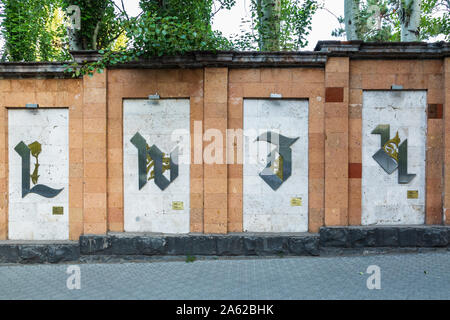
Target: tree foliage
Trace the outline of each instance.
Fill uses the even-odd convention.
[[[115,3],[113,0],[61,0],[63,10],[66,11],[69,6],[74,5],[79,6],[81,13],[81,29],[75,32],[75,36],[77,44],[77,49],[82,50],[95,50],[107,48],[122,34],[125,17],[125,11],[123,10],[117,11]]]
[[[421,38],[424,40],[441,35],[445,37],[445,41],[450,41],[450,0],[422,0],[422,13],[420,25],[421,31]]]
[[[366,0],[360,1],[359,14],[356,23],[356,31],[359,40],[368,41],[401,41],[401,24],[404,17],[412,13],[404,0]],[[421,12],[419,28],[418,40],[427,40],[432,37],[443,36],[446,41],[450,40],[450,18],[449,14],[450,10],[450,0],[421,0]],[[332,36],[343,36],[346,34],[345,29],[342,27],[332,31]],[[338,17],[339,23],[344,24],[344,17]]]
[[[289,0],[251,0],[251,18],[247,20],[243,20],[243,24],[250,24],[250,31],[243,31],[234,37],[234,43],[237,49],[244,50],[279,51],[298,50],[308,44],[307,37],[311,30],[311,21],[314,14],[317,10],[319,6],[316,0],[293,1]],[[276,5],[280,7],[275,9]]]
[[[2,0],[1,5],[1,18],[2,16],[1,30],[5,43],[3,50],[3,56],[2,60],[19,61],[46,61],[63,60],[69,58],[68,51],[65,45],[66,39],[66,35],[63,23],[63,14],[61,10],[61,0]]]
[[[144,57],[183,54],[189,51],[206,50],[228,50],[233,48],[232,43],[222,36],[220,32],[213,31],[211,27],[211,20],[214,14],[224,8],[229,8],[236,2],[232,0],[224,0],[220,2],[220,7],[213,12],[213,0],[141,0],[140,5],[143,10],[138,17],[127,17],[121,24],[128,40],[126,48],[118,51],[111,47],[102,49],[103,58],[97,62],[83,65],[71,64],[68,69],[76,76],[82,74],[91,74],[96,70],[101,71],[107,66],[134,60]]]
[[[125,10],[123,0],[119,3],[112,0],[3,0],[2,12],[4,19],[2,23],[2,31],[6,41],[7,57],[9,61],[63,60],[68,59],[68,50],[101,50],[105,57],[95,65],[91,65],[81,68],[73,66],[69,68],[78,73],[91,72],[92,68],[101,68],[107,65],[145,57],[180,54],[190,51],[203,50],[246,50],[257,49],[270,51],[287,50],[297,50],[307,44],[306,37],[311,29],[311,17],[317,9],[317,0],[294,1],[290,0],[252,0],[252,19],[254,30],[231,40],[226,39],[220,32],[212,29],[211,23],[214,15],[223,9],[229,9],[236,4],[236,0],[140,0],[141,14],[136,17],[129,17]],[[67,18],[66,9],[73,4],[81,8],[81,29],[73,32],[69,36],[64,22]],[[264,6],[273,3],[280,3],[276,21],[264,18]],[[272,38],[272,45],[264,46],[261,43],[269,43]],[[52,12],[58,12],[57,20]]]
[[[182,54],[188,51],[201,50],[218,50],[231,48],[231,43],[218,32],[213,31],[211,27],[213,0],[167,0],[163,1],[147,0],[141,0],[140,4],[143,11],[142,15],[136,19],[133,19],[126,29],[127,35],[131,40],[131,46],[128,53],[143,56],[159,56],[165,54],[171,55],[176,54]],[[224,6],[235,4],[234,1],[225,1]]]

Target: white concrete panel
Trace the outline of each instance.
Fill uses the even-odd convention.
[[[304,100],[245,99],[244,104],[244,156],[243,179],[243,217],[244,231],[253,232],[307,232],[308,226],[308,101]],[[255,142],[257,136],[269,131],[275,132],[289,138],[300,138],[291,146],[292,154],[292,174],[275,192],[258,174],[267,166],[267,155],[276,148],[275,145],[265,142]],[[291,206],[291,198],[302,198],[302,206]]]
[[[137,99],[124,100],[123,110],[124,190],[124,215],[125,231],[130,232],[189,233],[190,196],[190,140],[189,136],[190,130],[190,104],[188,99],[164,99],[156,101]],[[138,152],[136,148],[130,141],[137,132],[146,140],[149,146],[155,145],[163,152],[168,154],[178,146],[179,150],[179,175],[163,192],[151,179],[140,191],[138,176]],[[171,205],[174,201],[183,203],[184,210],[173,210]],[[164,175],[169,178],[170,172],[166,171]]]
[[[22,240],[69,240],[69,118],[67,109],[40,109],[36,110],[12,109],[8,111],[8,142],[9,176],[9,239]],[[21,141],[28,145],[36,141],[41,144],[41,152],[39,156],[39,178],[37,184],[42,184],[54,189],[65,189],[54,198],[47,198],[31,192],[22,198],[22,158],[14,149]],[[63,208],[63,215],[53,215],[54,206]],[[33,173],[35,166],[35,158],[30,155],[30,173]],[[34,186],[30,178],[30,189]]]
[[[363,93],[362,128],[362,225],[424,224],[425,219],[425,172],[427,119],[426,112],[426,91],[366,91]],[[380,124],[390,125],[390,139],[394,138],[398,130],[400,141],[408,140],[408,174],[417,174],[414,179],[407,184],[398,184],[398,169],[389,175],[382,168],[372,157],[381,147],[380,135],[370,133]],[[418,199],[408,199],[407,194],[408,190],[420,192]]]

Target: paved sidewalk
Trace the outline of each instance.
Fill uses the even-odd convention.
[[[288,258],[203,260],[187,263],[183,261],[104,264],[80,264],[81,276],[81,290],[67,290],[66,282],[69,276],[66,272],[69,265],[0,265],[0,299],[239,299],[366,299],[450,299],[450,253],[436,253],[432,253],[345,257],[310,257]],[[365,272],[370,265],[378,265],[381,269],[381,290],[367,290],[366,282],[370,275]]]

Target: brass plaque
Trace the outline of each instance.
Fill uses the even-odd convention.
[[[291,198],[290,204],[292,204],[290,205],[294,207],[297,206],[302,206],[302,198]]]
[[[184,210],[184,203],[181,201],[173,201],[172,204],[172,209],[175,210]]]
[[[52,213],[54,214],[52,215],[63,215],[64,213],[64,207],[53,207]]]
[[[407,198],[410,199],[418,199],[419,195],[419,194],[418,190],[408,190],[407,193]]]

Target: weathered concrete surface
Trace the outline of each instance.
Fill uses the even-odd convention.
[[[0,263],[54,263],[74,261],[79,261],[80,255],[79,245],[76,241],[71,241],[57,242],[59,243],[44,241],[46,242],[27,241],[23,242],[13,241],[0,241]]]
[[[450,226],[392,226],[362,227],[324,227],[320,229],[320,247],[327,247],[355,248],[380,247],[426,247],[430,248],[437,247],[447,247],[450,243]]]
[[[308,256],[368,255],[394,253],[420,253],[434,251],[450,251],[450,226],[379,226],[377,227],[323,227],[318,234],[302,233],[277,234],[261,233],[239,233],[224,235],[209,235],[197,234],[175,235],[132,233],[111,233],[107,235],[81,235],[79,242],[66,241],[57,243],[48,241],[35,242],[31,241],[0,241],[0,263],[27,263],[98,262],[137,261],[156,259],[169,259],[190,256],[229,257]]]
[[[319,238],[317,234],[310,234],[304,233],[281,235],[283,234],[253,234],[232,234],[224,236],[218,235],[156,235],[122,234],[113,234],[102,236],[90,236],[88,235],[80,237],[80,250],[82,255],[203,255],[226,256],[258,256],[281,255],[319,255]]]

